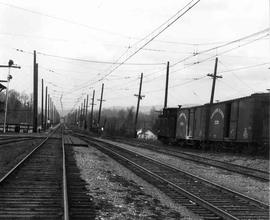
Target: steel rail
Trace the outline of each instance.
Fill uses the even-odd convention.
[[[23,142],[23,141],[32,140],[30,139],[34,140],[36,138],[29,137],[26,137],[22,138],[18,138],[10,139],[12,138],[1,141],[0,139],[0,148],[3,144],[4,145],[12,143]]]
[[[255,204],[258,206],[262,206],[269,209],[270,207],[269,205],[256,199],[250,197],[233,190],[215,183],[208,181],[208,180],[201,177],[195,176],[195,175],[188,172],[180,169],[176,167],[166,164],[150,157],[134,151],[124,148],[120,146],[116,146],[112,144],[108,143],[105,142],[105,143],[114,147],[122,148],[123,149],[127,151],[129,151],[142,157],[144,157],[157,163],[161,164],[166,167],[172,169],[174,169],[192,177],[200,180],[208,184],[220,189],[221,190],[229,192],[234,194],[240,198],[242,198],[248,200],[254,204]],[[97,138],[91,138],[99,142],[104,143],[104,141],[96,139]]]
[[[100,147],[105,148],[109,151],[127,161],[135,166],[140,169],[154,177],[161,180],[171,186],[179,190],[182,194],[195,202],[201,206],[211,211],[221,217],[225,219],[232,220],[237,220],[239,219],[235,217],[221,209],[213,205],[208,202],[189,192],[173,183],[158,175],[148,170],[142,166],[137,164],[129,159],[123,156],[112,150],[105,147],[99,145]]]
[[[63,196],[64,212],[64,220],[69,220],[69,212],[68,199],[67,186],[67,182],[66,167],[65,152],[65,148],[63,132],[63,127],[61,133],[62,149],[62,153],[63,169]]]
[[[29,153],[21,160],[11,169],[0,179],[0,184],[2,184],[8,177],[30,157],[35,151],[45,144],[48,139],[54,134],[57,129],[56,129],[48,135],[42,142]]]
[[[160,153],[164,153],[168,155],[192,161],[210,166],[212,166],[240,174],[243,175],[251,177],[264,181],[269,181],[270,179],[269,172],[264,171],[235,164],[225,162],[201,156],[188,153],[181,151],[170,149],[163,149],[158,148],[154,145],[142,143],[136,143],[124,140],[127,144],[138,147],[145,148],[145,147],[149,149]]]
[[[157,179],[161,180],[172,187],[178,190],[185,196],[189,199],[198,204],[202,207],[207,209],[214,213],[218,216],[224,218],[222,219],[231,220],[237,220],[239,219],[235,217],[219,208],[202,199],[171,182],[156,174],[137,164],[124,156],[121,155],[116,152],[101,145],[100,143],[94,142],[95,144],[104,149],[107,151],[109,151],[113,154],[123,159],[134,166],[147,173],[153,177]],[[93,140],[88,142],[92,142],[93,144]]]
[[[190,176],[194,179],[201,180],[203,183],[204,181],[206,185],[209,185],[215,188],[220,191],[222,191],[226,194],[227,193],[230,193],[226,195],[230,195],[248,203],[248,204],[252,204],[258,207],[259,208],[261,208],[269,210],[269,205],[265,203],[249,197],[235,191],[219,185],[208,181],[202,178],[199,178],[191,174],[181,170],[181,169],[176,168],[160,162],[151,158],[138,153],[133,151],[132,153],[134,153],[139,156],[147,158],[147,159],[155,162],[156,163],[169,168],[169,169],[173,169],[177,171],[179,171]],[[88,140],[88,142],[96,142],[115,147],[120,147],[109,143],[105,143],[101,140],[97,140],[94,138],[90,138],[93,141]],[[89,136],[82,135],[78,135],[80,136],[89,139],[89,137]],[[126,151],[130,152],[130,150],[123,148]],[[231,219],[229,212],[228,218]],[[171,185],[169,182],[168,185]],[[105,148],[106,150],[108,149],[106,148]],[[203,204],[202,207],[204,207]],[[227,212],[226,209],[225,212]]]

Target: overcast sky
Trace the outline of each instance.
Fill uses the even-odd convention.
[[[104,96],[105,102],[104,107],[136,105],[136,98],[133,94],[138,93],[140,73],[144,73],[142,93],[146,96],[140,104],[144,106],[155,105],[163,105],[167,60],[173,65],[170,70],[168,106],[195,104],[203,104],[209,101],[211,89],[211,78],[205,76],[209,73],[213,73],[215,56],[219,57],[218,73],[224,77],[217,80],[215,99],[220,101],[248,95],[257,92],[266,92],[270,87],[270,46],[269,31],[248,38],[211,51],[194,56],[192,54],[216,47],[263,30],[269,27],[270,20],[269,11],[269,0],[202,0],[151,42],[114,71],[118,64],[109,64],[115,62],[121,63],[154,36],[160,29],[151,33],[187,4],[191,0],[132,0],[93,0],[89,1],[83,0],[43,0],[15,0],[11,1],[0,0],[0,64],[6,64],[10,58],[23,68],[19,70],[11,69],[13,78],[9,87],[20,92],[32,93],[33,50],[37,51],[37,61],[39,65],[39,88],[43,77],[56,106],[60,111],[60,97],[63,93],[63,106],[65,110],[78,107],[88,93],[91,98],[93,89],[97,90],[95,97],[99,99],[102,81],[105,85]],[[7,78],[7,69],[1,68],[0,73],[1,78]],[[188,56],[192,57],[174,65]]]

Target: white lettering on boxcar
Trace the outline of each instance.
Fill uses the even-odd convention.
[[[183,113],[180,113],[179,118],[179,120],[182,116],[186,122],[187,118],[185,114],[185,113],[182,112]]]
[[[243,133],[243,137],[244,139],[248,139],[248,133],[247,128],[245,128]]]
[[[218,109],[217,107],[211,115],[211,120],[218,112],[221,116],[223,120],[224,119],[224,115],[223,111],[219,108]]]

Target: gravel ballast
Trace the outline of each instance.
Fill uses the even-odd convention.
[[[95,202],[98,215],[95,219],[176,219],[200,219],[199,217],[189,211],[184,207],[175,204],[165,195],[115,161],[93,147],[73,147],[76,161],[81,173],[81,177],[88,183],[87,187],[89,196]]]
[[[127,144],[117,143],[120,146],[124,148],[133,150],[144,155],[151,157],[160,161],[168,164],[185,171],[190,172],[195,175],[206,179],[210,181],[218,184],[241,193],[248,196],[261,201],[265,203],[269,204],[269,184],[266,182],[262,182],[258,180],[235,173],[217,168],[209,166],[203,165],[198,164],[184,160],[171,156],[166,155],[149,150],[135,147]],[[109,142],[114,143],[108,140],[105,140]]]

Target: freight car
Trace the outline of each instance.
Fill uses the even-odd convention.
[[[158,139],[164,142],[172,142],[184,145],[193,145],[202,148],[212,148],[217,150],[226,149],[230,149],[241,152],[252,153],[268,154],[269,150],[269,113],[270,93],[260,93],[245,97],[212,104],[213,105],[208,104],[186,108],[179,107],[177,108],[167,108],[163,109],[163,113],[159,116],[159,130]]]

